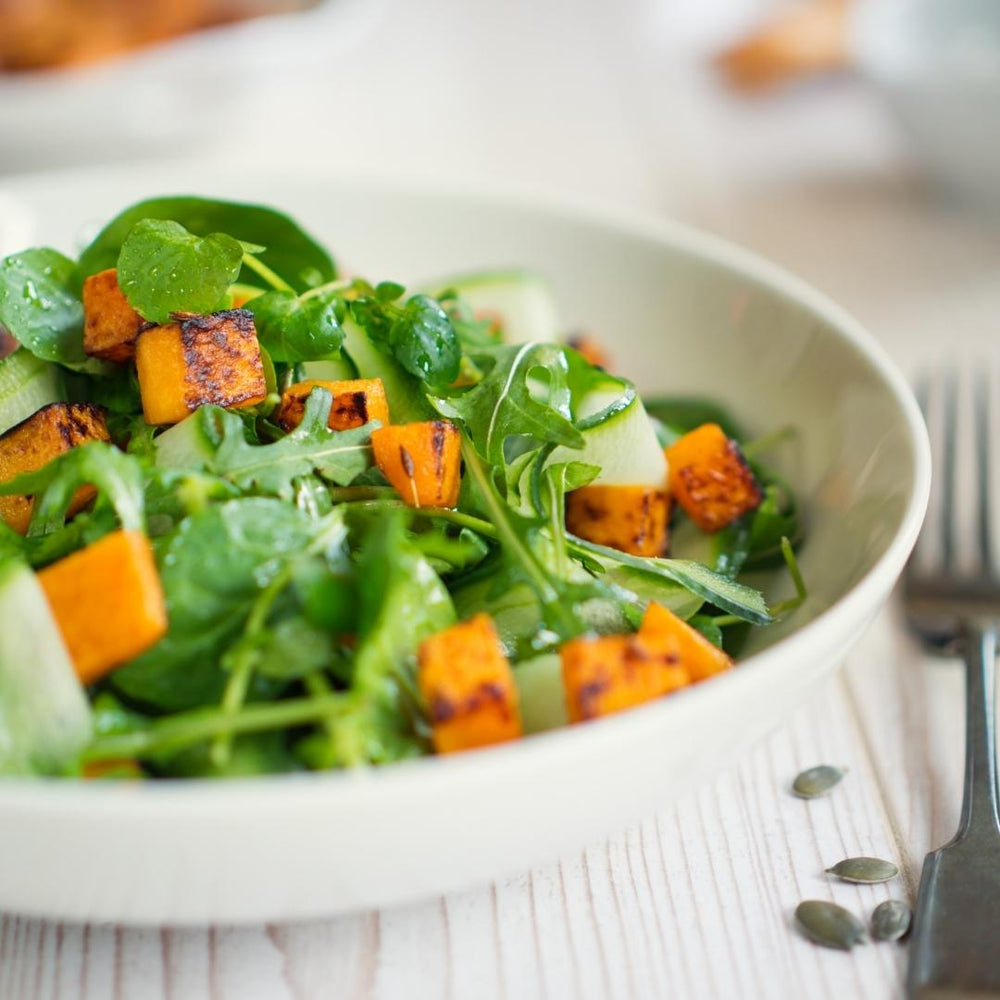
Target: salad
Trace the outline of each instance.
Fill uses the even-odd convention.
[[[50,248],[27,249],[0,261],[0,548],[0,773],[100,777],[222,776],[342,768],[473,749],[600,717],[675,693],[730,669],[747,634],[794,610],[806,593],[793,556],[802,530],[792,491],[762,460],[782,435],[751,442],[722,406],[695,398],[642,399],[590,336],[562,340],[552,294],[538,274],[512,270],[444,278],[416,288],[344,275],[326,250],[286,215],[268,208],[192,197],[162,197],[138,203],[112,219],[75,261]],[[788,574],[796,595],[771,606],[743,574],[772,566]]]

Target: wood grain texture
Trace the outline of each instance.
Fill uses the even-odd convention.
[[[930,722],[928,706],[945,676],[906,667],[912,650],[893,646],[891,622],[880,620],[843,675],[831,681],[781,730],[712,784],[648,821],[559,862],[488,886],[404,907],[316,922],[242,929],[164,930],[50,924],[8,917],[0,924],[0,997],[8,1000],[124,1000],[335,997],[362,1000],[537,1000],[682,997],[890,997],[898,995],[906,953],[900,945],[866,945],[848,955],[822,950],[801,939],[791,926],[792,909],[803,898],[835,899],[865,919],[881,899],[909,897],[906,879],[873,888],[833,882],[823,870],[843,857],[863,853],[892,858],[911,872],[935,826],[928,816],[946,813],[954,774],[926,776],[921,767],[934,750],[891,778]],[[829,798],[806,802],[791,796],[788,785],[799,770],[822,761],[848,766],[848,777]],[[895,684],[904,691],[903,699],[888,698]],[[932,812],[921,806],[929,789]],[[942,745],[955,736],[941,732]]]

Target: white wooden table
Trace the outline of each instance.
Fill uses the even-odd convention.
[[[890,607],[851,655],[847,666],[737,768],[642,824],[545,867],[488,886],[407,907],[307,924],[176,930],[64,925],[7,917],[0,922],[0,998],[64,1000],[119,998],[447,998],[846,997],[899,997],[906,958],[905,945],[868,945],[842,955],[802,941],[791,928],[791,911],[802,898],[831,898],[866,916],[883,897],[912,899],[924,852],[949,837],[958,815],[962,749],[961,671],[921,657],[902,633]],[[679,7],[635,0],[626,17],[618,5],[514,2],[471,10],[462,0],[400,5],[378,39],[335,67],[328,89],[310,103],[276,87],[273,108],[257,108],[294,134],[325,113],[355,139],[312,150],[340,166],[379,169],[403,155],[407,172],[441,179],[470,175],[511,185],[559,187],[672,214],[709,226],[782,261],[857,312],[908,371],[962,342],[985,349],[995,338],[1000,312],[1000,241],[995,233],[931,205],[906,178],[890,126],[872,95],[849,83],[756,105],[728,101],[696,70],[698,46],[711,36],[711,16],[695,26]],[[831,883],[823,868],[856,853],[896,859],[901,878],[876,888]],[[807,803],[790,796],[788,785],[799,769],[820,763],[847,765],[850,774],[830,798]],[[428,23],[446,59],[427,59]],[[721,14],[725,0],[704,7]],[[391,114],[392,131],[376,125]]]

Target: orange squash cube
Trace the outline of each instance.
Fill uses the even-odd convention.
[[[500,644],[492,619],[482,612],[466,622],[452,626],[424,641],[418,650],[418,683],[432,725],[434,747],[439,754],[475,748],[516,739],[523,735],[517,689],[509,663]]]
[[[135,344],[140,332],[149,325],[130,305],[118,284],[116,270],[109,269],[87,277],[83,283],[82,298],[84,310],[84,351],[89,355],[122,364],[135,356]]]
[[[88,441],[109,441],[104,409],[89,403],[54,403],[46,406],[0,436],[0,482],[6,482],[21,474],[41,469],[60,454]],[[0,496],[0,518],[19,534],[26,534],[33,510],[33,498],[24,495]],[[77,490],[68,509],[71,516],[92,500],[95,494],[93,489],[85,486]]]
[[[699,682],[733,667],[733,661],[723,650],[716,646],[689,624],[662,605],[651,602],[647,608],[638,633],[639,638],[648,649],[671,660],[684,668],[690,676],[692,682]]]
[[[402,425],[383,426],[372,433],[371,440],[376,464],[407,504],[416,507],[452,507],[457,504],[460,484],[461,456],[460,436],[456,427],[447,420],[436,420]]]
[[[136,343],[136,363],[144,414],[147,424],[176,424],[202,405],[211,404],[228,408],[251,407],[266,399],[266,387],[261,355],[252,314],[247,310],[231,309],[205,316],[176,314],[177,322],[148,329],[141,333]]]
[[[670,492],[691,519],[705,532],[715,532],[758,506],[762,499],[762,494],[736,442],[728,438],[718,424],[707,423],[684,435],[665,450],[669,471]]]
[[[38,576],[79,677],[84,684],[89,684],[153,646],[167,631],[167,618],[164,598],[150,543],[144,533],[119,530],[43,569]]]
[[[616,485],[589,485],[573,491],[566,495],[565,514],[567,530],[581,538],[634,555],[652,557],[662,556],[666,550],[668,538],[669,497],[666,491],[642,486]]]
[[[690,676],[685,667],[671,657],[647,646],[640,634],[577,638],[562,645],[560,652],[563,682],[568,715],[572,723],[608,715],[631,708],[684,687],[690,683]]]
[[[277,416],[277,423],[288,432],[294,429],[302,421],[306,401],[313,388],[320,387],[330,392],[333,398],[328,423],[331,430],[345,430],[361,426],[376,419],[384,426],[389,424],[389,410],[382,379],[375,378],[336,381],[308,380],[292,385],[284,392]]]

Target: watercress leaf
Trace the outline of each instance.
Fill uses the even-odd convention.
[[[161,710],[176,711],[219,701],[228,676],[219,666],[220,657],[240,634],[253,603],[287,559],[305,550],[317,530],[315,523],[291,505],[271,498],[243,498],[207,506],[181,521],[175,531],[155,542],[157,562],[166,599],[169,627],[167,634],[155,647],[111,674],[111,685],[130,700]]]
[[[144,530],[143,468],[139,460],[104,442],[88,442],[58,456],[41,469],[21,475],[0,484],[0,495],[29,494],[35,496],[28,536],[42,535],[62,528],[73,496],[79,488],[89,485],[96,489],[100,499],[113,507],[122,528],[133,531]]]
[[[177,222],[190,232],[200,236],[222,232],[241,240],[267,248],[256,255],[258,259],[281,276],[298,292],[337,279],[336,268],[328,253],[285,214],[264,206],[185,196],[174,196],[144,200],[123,211],[105,227],[81,255],[80,266],[85,276],[115,266],[123,243],[135,224],[142,219],[163,219]]]
[[[53,248],[35,248],[11,255],[0,261],[0,325],[36,357],[76,369],[105,372],[110,367],[87,357],[83,349],[83,309],[81,300],[82,278],[76,264]]]
[[[353,710],[338,723],[339,754],[345,763],[384,762],[410,756],[419,751],[405,707],[406,677],[412,674],[414,654],[421,641],[454,623],[455,615],[451,597],[436,573],[408,540],[399,517],[380,520],[372,525],[363,544],[358,571],[361,582],[358,644],[354,664],[352,690],[355,701]]]
[[[405,292],[405,287],[397,283],[389,281],[383,281],[374,287],[374,295],[379,302],[394,302],[400,298]]]
[[[517,435],[527,436],[541,442],[581,448],[584,442],[583,436],[570,420],[566,354],[561,347],[545,343],[529,343],[502,347],[474,355],[477,363],[492,365],[484,378],[473,387],[457,395],[432,399],[432,403],[442,415],[459,421],[464,425],[478,453],[492,466],[501,467],[504,462],[504,446],[508,438]]]
[[[434,388],[443,388],[454,382],[458,375],[462,352],[458,339],[448,316],[438,303],[425,295],[417,295],[410,298],[391,327],[389,336],[392,354],[402,367]]]
[[[462,349],[448,314],[435,300],[425,295],[414,295],[402,307],[389,298],[401,288],[393,283],[384,283],[368,294],[360,294],[350,304],[351,315],[375,346],[384,353],[390,354],[403,369],[435,388],[443,389],[452,383],[458,375],[462,357]]]
[[[338,358],[344,335],[338,317],[339,296],[333,295],[318,295],[303,299],[291,292],[273,291],[256,297],[244,306],[253,313],[259,341],[274,361],[289,363]]]
[[[273,495],[289,500],[296,496],[296,480],[314,473],[338,485],[347,485],[371,464],[371,424],[343,431],[332,431],[326,426],[333,397],[325,389],[315,388],[307,399],[302,421],[293,431],[271,444],[253,445],[246,441],[243,421],[236,415],[215,407],[203,407],[199,419],[215,424],[210,438],[219,441],[214,454],[207,462],[209,471],[231,482],[245,492]]]
[[[329,560],[315,558],[302,561],[296,565],[292,581],[292,588],[307,620],[314,626],[332,636],[351,632],[355,628],[358,614],[358,581],[352,565],[345,561],[338,565],[331,565]]]
[[[237,279],[243,259],[243,250],[238,240],[219,232],[200,237],[192,234],[179,223],[170,220],[142,219],[136,223],[123,242],[117,264],[119,285],[132,307],[148,321],[166,323],[174,312],[209,313],[225,307],[228,288]]]
[[[332,635],[310,623],[306,618],[298,614],[280,620],[270,625],[263,635],[257,651],[255,670],[261,676],[277,680],[292,680],[301,678],[328,665],[335,656],[336,644]]]

